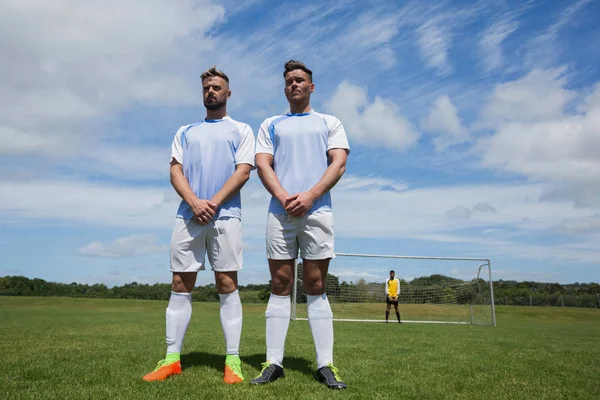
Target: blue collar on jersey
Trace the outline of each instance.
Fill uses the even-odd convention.
[[[205,119],[202,121],[209,123],[216,123],[221,122],[226,120],[226,117],[225,117],[221,119]]]
[[[303,113],[295,113],[289,112],[285,115],[290,116],[305,116],[309,115],[313,113],[313,112],[312,108],[310,111]]]

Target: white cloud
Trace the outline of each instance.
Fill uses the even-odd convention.
[[[404,238],[461,243],[468,251],[491,256],[510,256],[528,258],[565,259],[581,262],[595,262],[600,260],[600,253],[595,245],[585,249],[560,246],[529,245],[521,243],[521,236],[551,233],[566,220],[576,221],[590,216],[590,209],[578,209],[566,202],[541,202],[540,197],[547,189],[547,185],[534,184],[492,185],[476,185],[409,189],[399,185],[399,190],[386,190],[386,185],[395,183],[383,181],[384,185],[374,185],[375,177],[370,177],[361,182],[361,177],[347,176],[349,184],[336,186],[332,192],[337,237],[343,238]],[[60,181],[14,181],[0,181],[0,223],[11,223],[15,218],[21,222],[50,220],[56,225],[91,224],[101,226],[160,229],[168,232],[172,227],[179,199],[168,186],[154,187],[122,187],[113,185]],[[264,240],[265,218],[269,197],[255,174],[242,191],[244,235],[248,242]],[[480,204],[494,204],[495,212],[470,212],[470,218],[448,218],[446,212],[451,204],[474,205],[479,211],[483,208]],[[115,253],[108,244],[97,244],[88,251]],[[464,236],[464,230],[484,232],[488,235]],[[494,227],[496,231],[490,233],[489,227]]]
[[[166,251],[168,246],[157,243],[157,236],[153,234],[143,234],[141,235],[132,235],[125,237],[119,238],[110,243],[106,243],[94,242],[84,246],[78,250],[78,254],[83,256],[92,257],[115,258],[120,258]]]
[[[487,213],[496,213],[496,209],[494,207],[487,203],[478,203],[473,207],[473,211],[477,211]]]
[[[437,98],[434,103],[429,113],[421,122],[421,126],[424,131],[437,134],[433,141],[436,151],[442,151],[451,146],[465,142],[470,140],[468,132],[462,125],[456,108],[449,97],[445,95]]]
[[[600,84],[587,91],[585,99],[575,108],[570,105],[579,93],[565,88],[567,82],[562,68],[551,70],[535,70],[522,79],[498,85],[483,108],[481,125],[493,129],[493,135],[479,139],[476,149],[482,156],[482,166],[521,174],[533,179],[554,183],[544,198],[558,201],[570,200],[583,207],[600,207],[600,160],[597,156],[600,152]]]
[[[397,18],[394,14],[367,13],[361,16],[354,22],[348,31],[347,40],[352,42],[356,45],[363,47],[373,47],[379,45],[389,43],[397,34],[399,28]]]
[[[377,12],[371,12],[361,16],[350,24],[342,35],[340,35],[340,41],[349,49],[361,49],[373,55],[377,60],[383,64],[382,67],[388,68],[394,65],[396,61],[395,53],[390,46],[391,42],[398,33],[399,27],[396,15]]]
[[[509,14],[502,18],[497,20],[493,24],[486,28],[480,40],[479,46],[480,45],[483,55],[483,62],[487,71],[491,71],[500,68],[503,64],[502,46],[501,46],[505,39],[518,29],[519,24],[515,19],[515,15]]]
[[[408,189],[408,185],[402,182],[399,182],[395,180],[378,177],[361,177],[350,175],[345,175],[338,183],[335,188],[338,190],[379,190],[400,191]]]
[[[61,139],[54,136],[36,132],[31,132],[0,125],[0,154],[11,155],[20,155],[33,152],[55,156],[63,152],[68,151],[69,144],[65,143]]]
[[[565,89],[566,81],[565,68],[557,68],[559,69],[541,70],[535,69],[524,77],[517,80],[496,85],[493,92],[484,106],[482,111],[483,127],[494,127],[504,123],[517,122],[531,122],[551,119],[561,114],[566,104],[574,98],[576,94],[572,91]]]
[[[578,182],[575,178],[575,182],[571,183],[558,183],[551,188],[550,188],[541,196],[541,200],[553,202],[572,202],[575,208],[581,208],[598,209],[600,206],[600,186],[595,184],[592,180]]]
[[[339,185],[334,188],[332,196],[335,206],[336,234],[347,237],[410,237],[421,233],[446,232],[462,228],[507,226],[529,231],[544,231],[558,225],[566,218],[581,218],[589,215],[589,210],[574,208],[566,202],[540,202],[540,197],[547,189],[547,185],[516,184],[512,185],[472,185],[408,189],[401,185],[395,190],[388,190],[387,186],[397,184],[383,179],[381,185],[374,185],[375,177],[363,179],[350,175],[344,177]],[[119,227],[171,229],[180,198],[167,185],[156,187],[130,187],[96,183],[68,181],[0,181],[0,215],[3,221],[36,219],[52,219],[66,224],[81,223]],[[253,238],[264,238],[265,215],[270,197],[254,173],[251,179],[242,191],[244,219],[244,233]],[[497,211],[472,213],[469,219],[446,219],[446,212],[451,204],[492,204]],[[367,204],[371,206],[368,212],[356,212]]]
[[[462,206],[457,206],[454,208],[446,211],[445,215],[449,218],[454,219],[469,219],[471,215],[471,211],[468,209]]]
[[[429,67],[437,70],[440,75],[447,75],[452,69],[448,60],[448,51],[450,44],[449,33],[445,31],[444,26],[439,19],[435,19],[426,20],[417,30],[418,38],[418,42],[422,55]]]
[[[560,37],[561,32],[570,24],[574,16],[592,1],[590,0],[581,0],[573,2],[561,12],[556,21],[550,25],[540,34],[532,39],[527,43],[528,53],[526,56],[526,64],[531,65],[546,67],[556,64],[556,60],[560,54],[560,51],[557,42]]]
[[[0,214],[4,220],[21,219],[52,219],[58,224],[86,223],[106,226],[164,228],[170,228],[176,213],[177,202],[167,203],[164,194],[164,189],[127,187],[107,184],[73,181],[32,181],[0,181]]]
[[[91,144],[81,136],[93,137],[95,144],[111,133],[97,128],[98,123],[114,118],[135,102],[151,105],[186,105],[199,103],[200,98],[190,83],[191,79],[197,80],[198,72],[190,73],[190,48],[197,54],[209,46],[212,41],[204,36],[210,26],[223,19],[224,9],[208,0],[195,1],[186,0],[168,4],[159,0],[136,0],[123,3],[116,0],[91,0],[74,5],[69,0],[58,0],[48,4],[30,0],[13,0],[0,3],[0,53],[10,55],[1,62],[0,101],[0,143],[21,142],[1,147],[4,154],[34,153],[38,156],[62,154],[73,148],[84,149]]]
[[[363,272],[340,270],[342,266],[341,264],[338,268],[332,269],[331,273],[339,278],[340,283],[343,281],[355,282],[361,279],[363,279],[369,282],[381,282],[385,281],[386,277],[385,275],[378,275],[371,273],[367,272]],[[334,263],[339,259],[334,259],[333,263]],[[343,263],[343,260],[339,261]]]
[[[554,230],[560,233],[573,234],[581,234],[595,232],[600,232],[600,213],[597,214],[580,218],[566,219],[559,224]]]
[[[331,99],[325,103],[327,111],[338,117],[342,121],[351,142],[355,142],[372,147],[390,146],[398,150],[405,150],[415,144],[419,138],[419,134],[409,120],[401,115],[397,106],[393,101],[377,97],[370,103],[365,88],[343,81],[337,88]]]
[[[167,182],[169,178],[169,164],[171,157],[171,150],[169,146],[162,147],[149,145],[133,145],[129,146],[107,145],[99,145],[80,154],[71,157],[80,166],[79,171],[94,174],[99,174],[109,177],[118,178],[123,181],[131,181],[141,179],[151,179],[160,180]]]
[[[335,208],[334,213],[337,236],[344,237],[383,238],[417,238],[421,235],[440,234],[444,233],[454,237],[461,237],[458,233],[466,229],[484,230],[490,227],[503,228],[524,235],[533,235],[546,233],[565,218],[579,218],[589,215],[589,210],[573,208],[568,202],[541,202],[540,197],[547,189],[547,185],[533,184],[494,185],[490,184],[409,189],[399,192],[377,190],[342,190],[334,188],[332,196]],[[464,206],[458,207],[456,214],[463,218],[451,218],[455,213],[451,211],[447,217],[449,205],[475,205],[483,203],[494,204],[495,212],[472,212]],[[371,205],[368,212],[356,212],[366,205]],[[508,245],[505,250],[510,254]],[[518,244],[518,239],[513,243]]]
[[[455,249],[460,249],[466,255],[472,254],[477,257],[484,256],[493,260],[498,259],[531,260],[558,265],[563,264],[590,264],[594,265],[600,263],[600,252],[596,244],[597,239],[590,243],[586,241],[584,244],[577,246],[566,244],[549,245],[529,243],[523,243],[521,239],[524,233],[521,231],[514,239],[508,235],[495,235],[499,237],[487,237],[459,234],[417,234],[412,238],[416,239],[446,243],[452,243]]]
[[[563,275],[550,272],[534,272],[521,269],[507,269],[503,268],[499,269],[493,270],[493,280],[525,281],[546,282],[556,282],[560,281],[563,283],[568,283],[564,280]],[[498,304],[503,305],[502,298]]]

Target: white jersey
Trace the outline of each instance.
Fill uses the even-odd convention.
[[[274,158],[273,167],[276,175],[283,188],[291,195],[310,190],[322,177],[328,166],[328,160],[327,151],[336,148],[350,150],[346,134],[343,126],[339,120],[333,116],[312,111],[305,113],[289,113],[268,118],[261,124],[257,139],[256,154],[263,153],[271,154]],[[308,214],[318,211],[330,211],[332,207],[330,193],[329,191],[315,201]],[[269,207],[269,211],[276,214],[287,214],[277,199],[272,198]]]
[[[182,164],[184,174],[192,190],[199,199],[210,200],[224,185],[234,172],[237,164],[248,164],[254,167],[254,155],[255,139],[251,128],[246,124],[234,120],[227,116],[222,119],[214,120],[205,119],[198,123],[180,127],[175,136],[172,146],[172,158]],[[241,196],[238,192],[230,198],[217,210],[214,219],[229,217],[241,218]],[[189,219],[193,218],[193,213],[186,201],[181,201],[177,214],[178,218]]]

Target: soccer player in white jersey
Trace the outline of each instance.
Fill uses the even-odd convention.
[[[330,260],[334,255],[334,234],[330,191],[345,172],[347,156],[350,150],[344,128],[338,118],[316,112],[311,108],[310,97],[315,87],[312,80],[312,71],[300,62],[292,60],[284,65],[285,93],[290,106],[290,113],[269,118],[262,123],[257,139],[256,154],[256,163],[258,174],[264,186],[272,195],[268,213],[266,245],[272,285],[266,313],[266,361],[259,376],[250,382],[254,384],[265,384],[284,376],[283,367],[284,346],[290,319],[290,296],[294,279],[294,261],[299,255],[303,260],[303,285],[307,295],[308,317],[316,349],[317,367],[317,379],[331,388],[340,389],[346,388],[333,364],[333,316],[325,290],[325,282]]]
[[[171,241],[172,292],[166,313],[166,330],[167,354],[154,371],[144,376],[145,381],[163,380],[172,375],[181,373],[180,355],[185,334],[191,317],[192,307],[191,297],[198,271],[205,269],[205,255],[207,254],[215,279],[216,287],[220,297],[220,315],[226,350],[224,382],[229,383],[243,382],[239,352],[239,346],[242,327],[242,307],[237,286],[237,272],[242,269],[242,242],[240,190],[248,180],[254,164],[255,138],[250,127],[229,117],[226,108],[227,101],[231,95],[228,76],[213,67],[201,74],[206,117],[201,122],[180,127],[173,140],[170,167],[171,184],[182,199],[178,210]]]
[[[391,269],[389,279],[387,279],[385,284],[386,304],[386,322],[388,322],[391,305],[393,304],[395,309],[396,315],[399,323],[401,323],[401,319],[398,307],[398,300],[400,293],[400,283],[399,279],[395,275],[395,271]]]

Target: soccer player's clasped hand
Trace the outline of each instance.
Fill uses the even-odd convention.
[[[284,205],[286,212],[291,215],[297,217],[301,217],[311,208],[313,204],[315,199],[310,192],[302,192],[293,195],[287,198]]]
[[[217,208],[217,204],[207,200],[195,199],[189,203],[190,207],[193,212],[195,221],[196,221],[202,225],[206,225],[214,216],[216,212]]]

